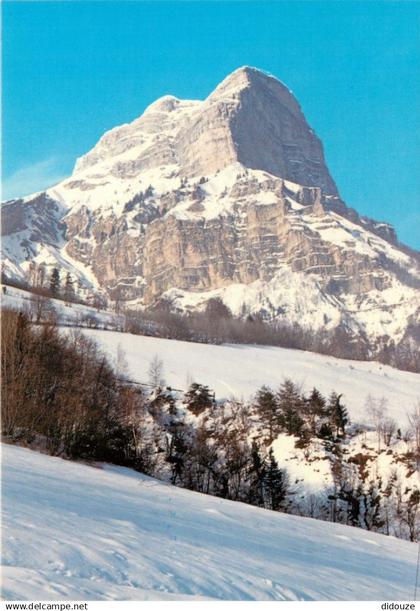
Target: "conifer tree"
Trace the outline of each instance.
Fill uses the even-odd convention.
[[[257,392],[255,399],[255,407],[257,412],[264,424],[268,428],[269,434],[269,443],[271,444],[274,439],[280,433],[279,410],[278,403],[274,394],[268,386],[262,386]]]
[[[58,295],[60,291],[60,276],[59,271],[57,268],[53,268],[50,279],[50,284],[49,286],[51,293],[54,297],[58,296]]]
[[[287,475],[284,469],[280,469],[274,455],[273,449],[270,448],[268,459],[264,474],[264,489],[267,508],[277,511],[284,505],[287,497],[288,485]]]
[[[380,491],[381,489],[381,479],[369,482],[366,490],[363,491],[361,495],[361,511],[364,527],[368,530],[378,531],[386,524],[382,514],[382,495]]]
[[[312,435],[316,435],[318,429],[323,418],[326,414],[326,400],[318,390],[314,387],[309,396],[305,400],[305,415],[307,419],[308,423],[309,429]]]
[[[64,297],[67,302],[71,302],[73,301],[75,296],[74,285],[73,280],[70,273],[68,272],[67,272],[65,281],[64,292]]]
[[[264,506],[264,483],[266,470],[264,461],[262,460],[257,443],[253,440],[251,448],[251,464],[248,475],[249,484],[248,503],[259,506]]]
[[[348,423],[349,425],[349,418],[347,410],[345,406],[341,402],[341,393],[339,396],[336,392],[332,392],[329,399],[327,409],[331,427],[335,432],[336,437],[341,436],[345,437],[345,428]]]
[[[278,403],[280,412],[279,417],[280,422],[285,431],[291,435],[299,436],[303,428],[304,423],[300,415],[303,411],[304,407],[303,400],[297,386],[289,379],[286,379],[284,383],[281,386],[277,394]]]
[[[197,416],[202,413],[206,409],[211,407],[215,404],[215,400],[214,395],[210,390],[208,386],[196,383],[192,383],[188,390],[185,394],[185,399],[189,410]]]

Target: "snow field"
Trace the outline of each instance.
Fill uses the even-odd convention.
[[[374,362],[351,361],[313,353],[269,346],[231,345],[211,345],[149,337],[85,328],[84,333],[97,341],[111,359],[115,361],[119,346],[124,351],[128,366],[128,376],[135,381],[148,383],[149,364],[156,354],[163,360],[165,384],[181,390],[186,389],[192,381],[208,385],[215,391],[218,399],[232,397],[248,399],[264,384],[275,389],[288,377],[308,391],[315,385],[326,396],[333,390],[343,394],[343,401],[349,411],[352,421],[362,422],[367,420],[365,405],[367,396],[384,397],[388,400],[388,415],[396,419],[400,427],[407,426],[406,413],[410,412],[420,397],[420,375],[399,370]]]
[[[124,468],[106,465],[89,466],[43,455],[16,446],[2,445],[3,565],[3,599],[51,600],[55,599],[116,600],[220,599],[225,600],[408,600],[413,598],[417,550],[415,544],[350,527],[277,513],[176,488]]]

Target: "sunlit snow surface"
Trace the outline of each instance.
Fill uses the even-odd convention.
[[[123,468],[107,466],[96,468],[46,456],[21,448],[2,445],[3,478],[2,495],[3,517],[3,597],[7,599],[106,599],[129,600],[208,598],[235,600],[325,600],[406,600],[413,598],[417,549],[415,544],[354,528],[277,513],[176,488]]]
[[[232,397],[248,399],[264,384],[276,389],[288,377],[302,386],[303,390],[309,391],[315,386],[327,396],[332,390],[343,394],[343,401],[348,408],[353,421],[365,421],[367,417],[365,404],[368,395],[378,398],[385,397],[388,401],[389,415],[396,419],[400,426],[407,426],[406,414],[412,410],[420,396],[420,375],[395,369],[376,362],[351,361],[303,351],[267,346],[233,345],[211,345],[139,336],[129,334],[96,330],[83,330],[86,334],[95,339],[111,358],[115,360],[119,346],[125,353],[128,366],[128,375],[133,380],[147,383],[149,365],[155,354],[163,360],[165,382],[176,389],[186,389],[191,381],[209,385],[219,399]]]

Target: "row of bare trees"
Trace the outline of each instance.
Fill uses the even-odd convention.
[[[124,331],[137,334],[164,337],[174,339],[207,343],[238,343],[272,345],[296,349],[306,350],[348,359],[365,360],[375,359],[398,368],[413,371],[420,371],[420,353],[413,342],[407,342],[396,345],[390,340],[377,347],[372,345],[368,338],[360,330],[356,336],[343,324],[331,330],[315,330],[285,321],[270,322],[258,314],[248,314],[244,311],[240,316],[234,316],[220,298],[209,299],[204,311],[184,312],[177,312],[169,302],[162,301],[153,308],[145,311],[125,311]]]
[[[64,454],[71,457],[84,457],[123,463],[124,447],[124,420],[122,416],[125,410],[126,398],[119,387],[113,370],[94,342],[77,332],[67,335],[62,334],[54,323],[33,327],[25,314],[9,310],[2,310],[2,353],[1,358],[2,386],[2,433],[12,440],[20,440],[39,445],[52,454]]]
[[[113,302],[118,319],[125,319],[123,324],[118,323],[119,330],[137,334],[208,343],[243,343],[269,345],[312,351],[318,353],[359,360],[376,360],[404,370],[420,372],[420,353],[416,343],[409,335],[397,344],[388,337],[384,337],[374,345],[360,329],[357,334],[352,333],[344,323],[331,330],[316,330],[285,321],[270,322],[259,314],[250,314],[244,307],[239,316],[234,316],[220,298],[213,298],[208,301],[204,310],[184,313],[177,311],[171,302],[164,300],[145,311],[124,310],[122,299],[118,298]],[[34,295],[31,309],[37,323],[50,318],[54,309],[48,298],[62,299],[67,303],[91,305],[99,311],[107,306],[105,298],[99,294],[92,294],[89,298],[83,297],[77,280],[68,272],[63,272],[54,267],[48,276],[45,265],[32,263],[29,268],[27,281],[22,283],[3,277],[2,282],[30,290]],[[99,319],[89,312],[80,322],[81,326],[95,327],[100,325]],[[410,331],[418,334],[418,328]]]

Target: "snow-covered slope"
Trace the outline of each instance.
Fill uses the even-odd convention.
[[[315,386],[326,396],[333,390],[344,394],[343,400],[349,410],[352,420],[362,422],[367,418],[365,404],[367,397],[384,398],[388,401],[388,415],[396,419],[401,427],[406,427],[406,415],[420,398],[420,374],[399,370],[374,361],[367,362],[343,359],[304,351],[270,346],[240,345],[214,345],[165,339],[97,329],[83,329],[84,333],[96,340],[114,363],[120,348],[125,354],[128,366],[127,374],[131,380],[148,384],[148,370],[152,359],[156,354],[163,360],[165,384],[184,391],[192,381],[209,385],[216,393],[218,399],[234,397],[248,399],[264,384],[276,389],[285,378],[290,378],[308,391]],[[123,327],[123,316],[78,304],[66,304],[58,299],[50,301],[62,325],[89,325],[91,320],[100,327],[116,329]],[[7,293],[1,296],[1,305],[31,312],[34,307],[32,293],[11,287],[6,287]]]
[[[148,383],[148,368],[155,354],[163,360],[165,381],[170,386],[183,390],[193,381],[209,385],[220,399],[232,396],[248,399],[262,385],[268,385],[276,389],[287,376],[309,391],[314,385],[324,394],[328,395],[332,390],[343,394],[343,401],[347,406],[353,421],[366,421],[365,403],[367,396],[384,397],[389,401],[389,415],[395,418],[402,426],[406,426],[406,415],[420,397],[420,378],[418,374],[398,370],[376,362],[351,361],[302,351],[267,346],[227,345],[220,346],[140,336],[123,333],[87,329],[83,332],[98,341],[112,359],[116,358],[119,347],[125,352],[129,370],[128,375],[132,380]]]
[[[60,299],[48,298],[43,298],[46,303],[44,307],[43,317],[46,318],[48,311],[56,315],[60,325],[68,326],[85,326],[90,324],[94,324],[100,328],[116,329],[121,328],[123,321],[123,316],[110,311],[96,308],[85,304],[67,303]],[[1,285],[2,293],[0,297],[1,307],[24,311],[34,320],[37,307],[37,296],[32,292],[14,287]]]
[[[104,465],[97,468],[49,457],[22,448],[2,445],[3,562],[3,599],[157,600],[174,599],[273,600],[409,600],[413,598],[416,568],[417,548],[415,544],[354,528],[277,513],[176,488],[126,469]]]

